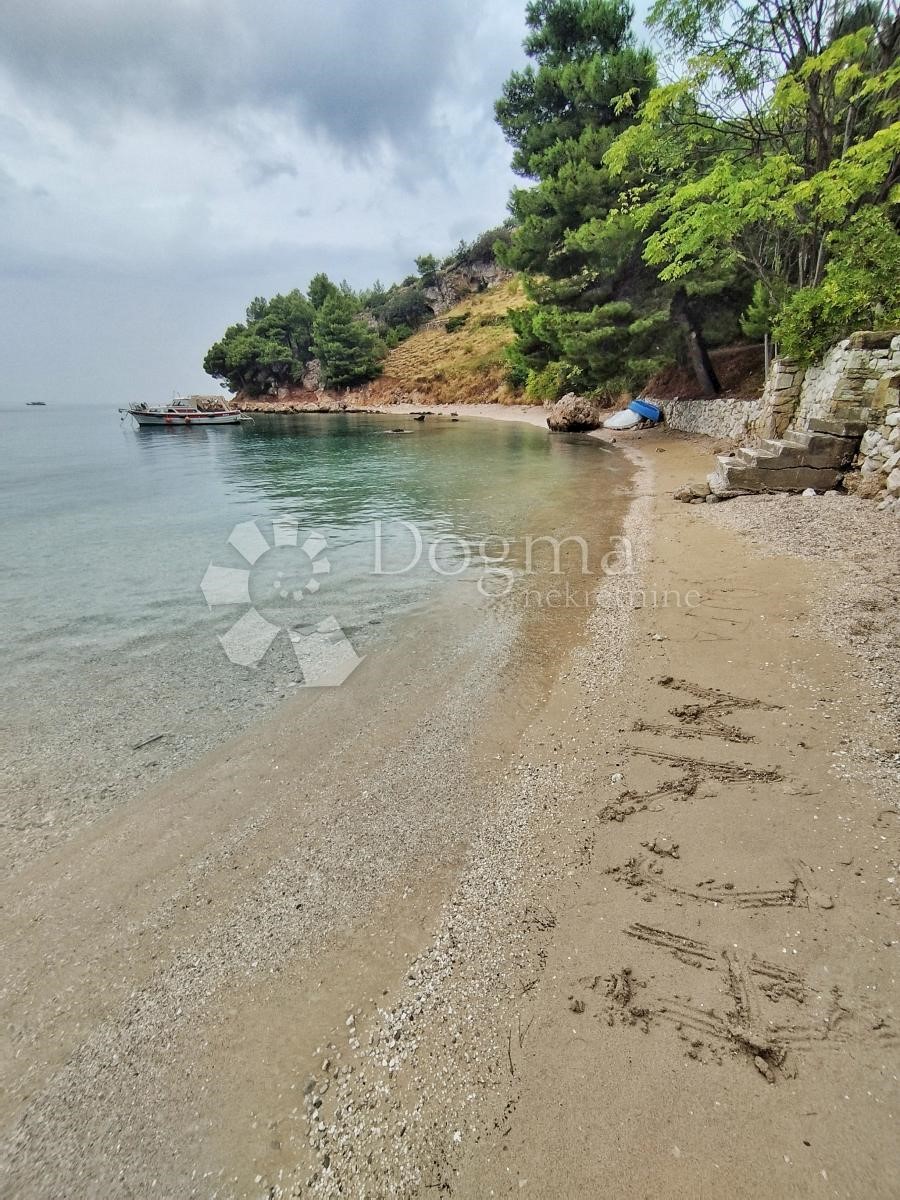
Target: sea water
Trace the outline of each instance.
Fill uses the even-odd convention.
[[[554,437],[529,424],[433,416],[421,423],[399,415],[339,414],[267,415],[234,427],[138,429],[111,406],[78,407],[61,403],[44,408],[0,407],[0,653],[4,667],[0,683],[0,775],[6,823],[44,846],[226,737],[297,688],[318,684],[314,671],[351,668],[355,657],[373,658],[416,613],[488,608],[522,572],[524,538],[573,535],[591,522],[598,492],[584,483],[605,472],[610,490],[622,482],[615,456],[585,437]]]

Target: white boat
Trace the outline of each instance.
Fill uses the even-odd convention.
[[[194,406],[188,398],[176,398],[172,403],[165,406],[151,407],[145,404],[137,404],[119,410],[129,415],[141,426],[200,426],[236,424],[253,419],[238,410],[223,407],[218,409],[200,409]]]

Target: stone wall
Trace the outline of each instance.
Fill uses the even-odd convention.
[[[724,398],[657,401],[672,429],[718,437],[743,438],[749,434],[758,439],[780,439],[789,429],[806,430],[811,422],[822,431],[841,433],[845,427],[857,427],[857,438],[864,427],[877,427],[889,409],[900,406],[900,332],[895,331],[859,332],[840,342],[818,363],[806,369],[789,360],[775,359],[761,397],[757,400],[739,400]]]
[[[803,379],[795,421],[796,426],[805,428],[810,420],[838,420],[864,423],[870,427],[880,424],[888,409],[900,403],[900,333],[894,330],[879,332],[859,332],[840,342],[818,363],[808,368]]]
[[[745,400],[717,397],[717,398],[662,401],[651,401],[663,409],[666,423],[671,429],[723,438],[742,439],[761,413],[761,400]]]
[[[852,490],[860,494],[880,499],[879,507],[900,512],[900,406],[886,410],[882,425],[869,429],[863,436],[857,461],[861,473]]]
[[[799,400],[804,373],[802,367],[788,360],[776,359],[771,366],[761,399],[759,415],[753,421],[752,432],[759,437],[776,439],[782,436],[789,427]]]
[[[753,426],[753,433],[765,438],[779,438],[790,428],[832,427],[835,433],[841,427],[873,427],[880,423],[888,409],[900,403],[900,333],[896,330],[856,333],[835,345],[821,361],[804,370],[795,364],[780,360],[775,360],[762,397],[762,413]]]

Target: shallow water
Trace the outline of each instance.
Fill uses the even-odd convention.
[[[533,426],[434,417],[421,424],[403,416],[311,415],[258,417],[253,424],[207,429],[135,429],[109,408],[58,407],[0,410],[0,553],[4,567],[0,588],[0,726],[6,746],[0,761],[8,824],[41,847],[231,734],[296,688],[317,683],[316,672],[338,646],[337,673],[363,655],[376,662],[380,646],[395,645],[408,621],[431,615],[436,636],[458,637],[454,621],[511,605],[497,596],[526,581],[524,538],[590,533],[605,493],[622,488],[623,471],[614,454],[583,437],[552,438]],[[250,639],[228,633],[249,612],[259,627]],[[245,554],[228,541],[236,525],[257,525],[235,539]],[[226,583],[206,575],[211,565],[231,571]],[[327,617],[334,631],[325,639],[316,629]],[[136,751],[140,741],[166,735]]]

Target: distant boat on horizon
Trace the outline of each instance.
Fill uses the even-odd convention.
[[[26,402],[26,406],[37,406],[42,407],[46,406],[46,402],[40,401],[29,401],[31,402]]]

